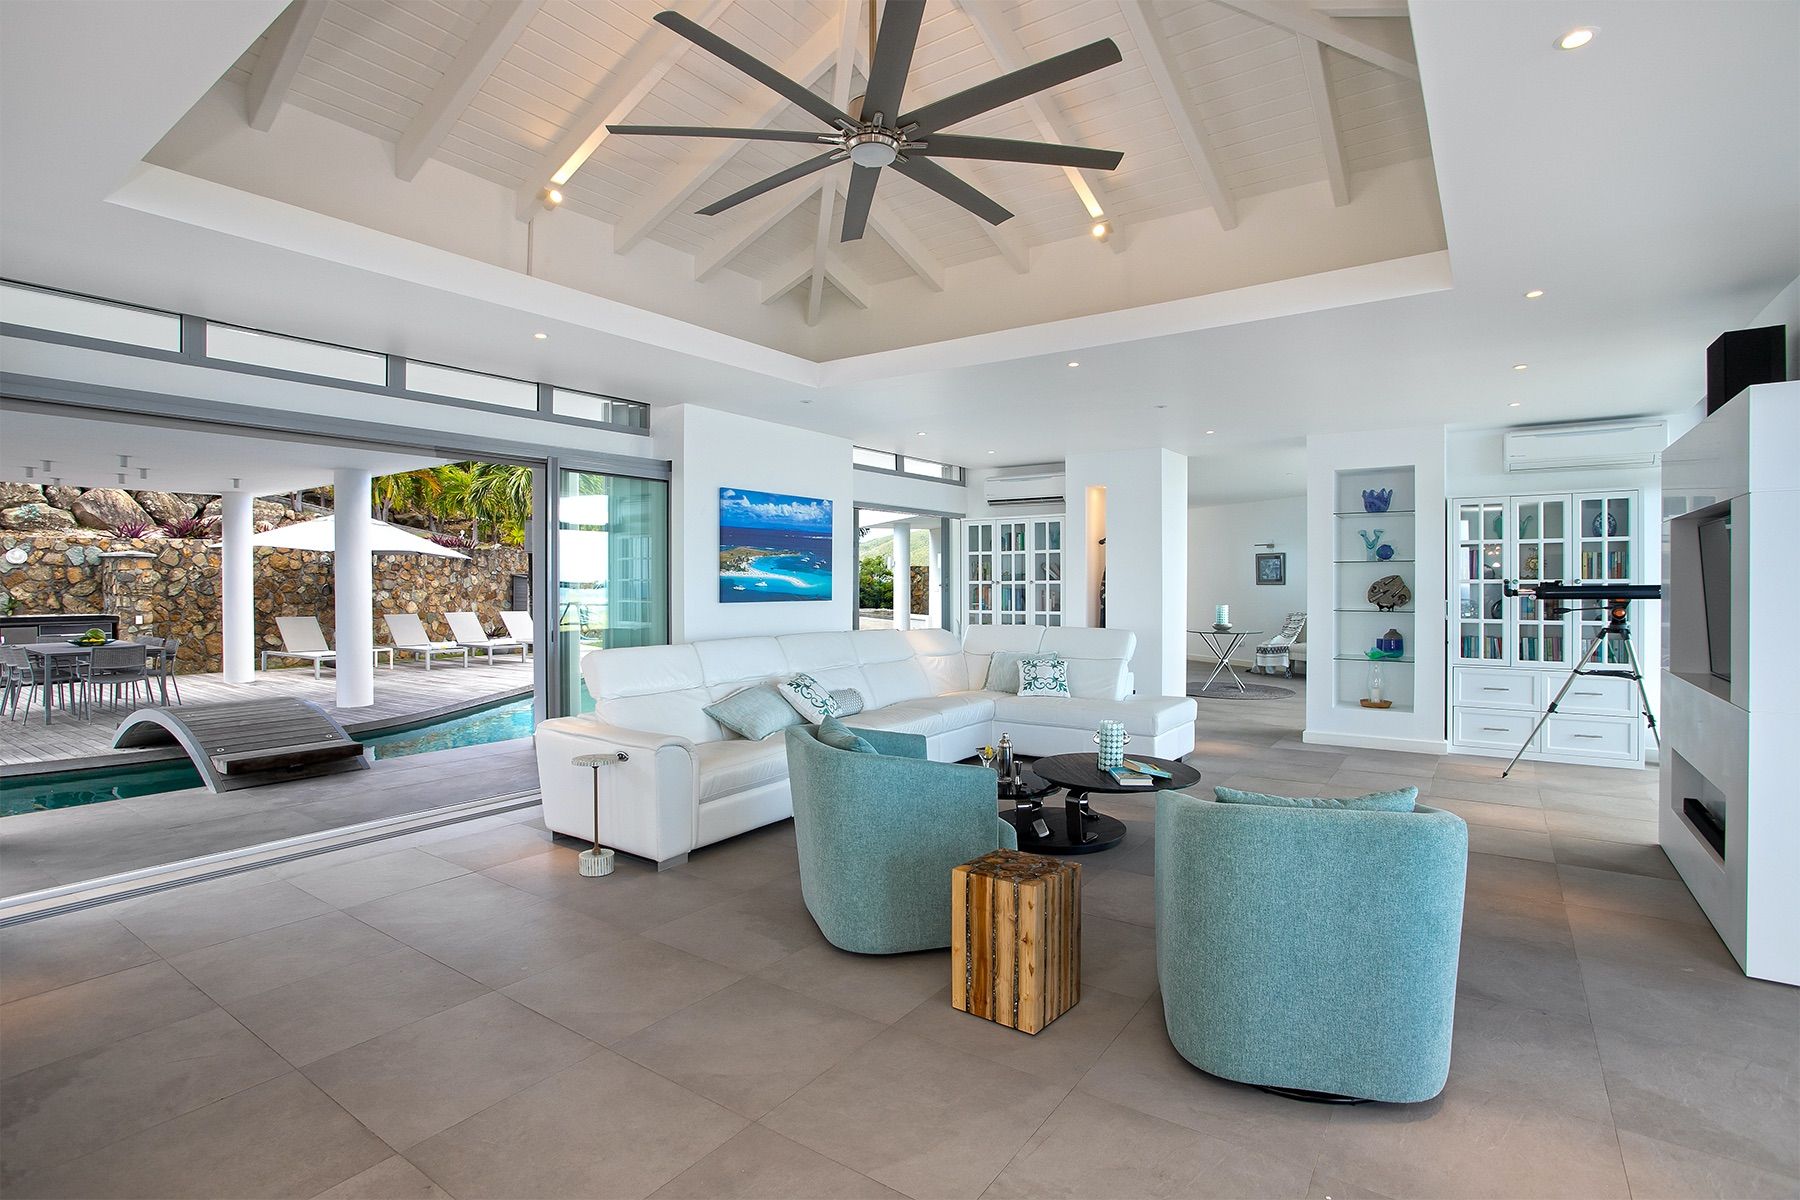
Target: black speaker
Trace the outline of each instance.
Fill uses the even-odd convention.
[[[1707,354],[1707,414],[1715,412],[1747,387],[1765,383],[1782,382],[1786,379],[1785,325],[1726,332],[1709,346]]]

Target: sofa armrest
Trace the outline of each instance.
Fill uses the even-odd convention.
[[[871,744],[879,755],[907,759],[927,759],[927,740],[924,736],[908,733],[857,728],[851,727],[853,731]]]
[[[591,768],[574,767],[572,759],[584,754],[623,751],[628,761],[601,769],[600,838],[602,844],[660,862],[685,854],[694,847],[697,821],[698,759],[694,742],[678,735],[638,730],[602,723],[587,715],[546,720],[533,732],[546,826],[556,832],[583,838],[594,836],[594,779]]]

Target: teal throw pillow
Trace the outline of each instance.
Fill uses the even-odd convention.
[[[740,690],[704,708],[705,713],[727,729],[748,740],[760,740],[791,725],[798,723],[803,719],[772,684],[757,684]]]
[[[1218,803],[1251,804],[1280,807],[1364,811],[1414,812],[1418,794],[1417,787],[1408,787],[1346,799],[1330,798],[1301,798],[1277,796],[1219,786],[1214,789]]]
[[[872,754],[877,753],[873,745],[834,717],[827,717],[819,724],[817,735],[819,741],[832,748],[859,753]]]
[[[1068,698],[1070,694],[1067,676],[1067,662],[1058,654],[1039,654],[1026,657],[1021,661],[1018,694],[1022,696],[1040,696]]]

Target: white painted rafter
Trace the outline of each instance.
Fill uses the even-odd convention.
[[[956,0],[957,6],[970,21],[1002,72],[1009,73],[1031,65],[1032,61],[1002,13],[1001,6],[989,0]],[[1081,144],[1072,123],[1057,100],[1049,94],[1042,93],[1019,102],[1045,141],[1068,145]],[[1091,220],[1105,216],[1107,192],[1098,172],[1063,168]],[[1135,4],[1137,0],[1126,0],[1126,7]]]
[[[487,11],[444,72],[397,143],[395,155],[395,174],[403,180],[412,180],[454,126],[509,49],[541,7],[543,0],[492,0]]]
[[[325,12],[327,0],[295,0],[270,26],[265,43],[245,90],[247,120],[251,127],[265,132],[270,129],[292,85]]]
[[[768,233],[807,202],[815,193],[807,188],[787,186],[748,202],[740,208],[741,215],[733,218],[731,224],[706,243],[694,256],[694,279],[702,283],[727,266],[756,241]]]
[[[813,249],[813,271],[808,284],[806,319],[808,326],[816,326],[821,318],[827,265],[832,255],[835,203],[843,171],[828,168],[818,187],[819,206]],[[832,103],[840,112],[848,110],[857,57],[856,50],[860,28],[860,0],[841,0],[837,31],[838,35],[830,97]]]
[[[707,140],[695,148],[683,165],[670,172],[619,221],[614,232],[614,252],[624,254],[677,209],[743,148],[742,143],[729,140]],[[840,22],[832,20],[810,36],[804,44],[775,68],[810,88],[830,71],[835,61]],[[766,127],[791,107],[788,101],[754,84],[756,95],[744,108],[721,118],[718,124],[729,127]]]
[[[1120,8],[1146,68],[1161,98],[1185,151],[1201,182],[1222,228],[1230,230],[1238,224],[1235,201],[1218,166],[1218,159],[1192,98],[1167,50],[1167,41],[1149,5],[1126,0]]]
[[[945,270],[940,260],[898,213],[892,204],[878,194],[870,210],[869,226],[894,252],[930,291],[944,291]]]
[[[1301,36],[1302,67],[1312,101],[1333,200],[1338,207],[1350,203],[1350,192],[1339,126],[1331,97],[1325,64],[1323,44],[1309,37]]]
[[[1409,18],[1410,12],[1406,0],[1317,0],[1312,6],[1316,11],[1331,17],[1354,19],[1383,18]]]
[[[1333,16],[1296,0],[1219,0],[1230,7],[1294,34],[1321,42],[1351,56],[1416,83],[1421,79],[1416,61],[1375,40],[1382,31],[1370,28],[1366,23]]]
[[[759,293],[762,304],[773,304],[803,285],[809,285],[814,274],[812,252],[809,248],[792,256],[778,269],[763,277]],[[872,285],[858,272],[840,259],[829,261],[822,278],[859,309],[867,309],[871,302]]]
[[[632,46],[566,130],[540,157],[516,197],[519,219],[529,219],[539,207],[545,186],[566,184],[608,137],[607,125],[623,122],[644,98],[668,73],[692,44],[660,24],[652,23],[644,37]],[[731,0],[698,0],[671,6],[700,25],[709,26]]]

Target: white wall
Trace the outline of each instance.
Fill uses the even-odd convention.
[[[656,412],[657,443],[672,463],[671,496],[672,561],[671,566],[671,641],[682,642],[728,637],[850,629],[855,597],[854,481],[849,440],[690,405],[682,405]],[[718,594],[719,490],[722,486],[829,499],[833,502],[833,594],[831,600],[722,604]]]
[[[1188,522],[1187,628],[1202,629],[1210,627],[1216,604],[1229,604],[1233,625],[1272,634],[1279,631],[1288,612],[1307,610],[1307,565],[1306,504],[1304,495],[1239,503],[1190,507]],[[1268,552],[1260,543],[1275,542],[1273,550],[1287,554],[1285,585],[1257,585],[1254,576],[1254,554]],[[1234,659],[1248,663],[1253,660],[1257,638],[1247,640]],[[1198,638],[1189,638],[1189,654],[1210,658],[1210,653]]]
[[[1748,327],[1755,328],[1778,324],[1786,326],[1787,366],[1786,381],[1800,381],[1800,277],[1793,281],[1764,308]]]

